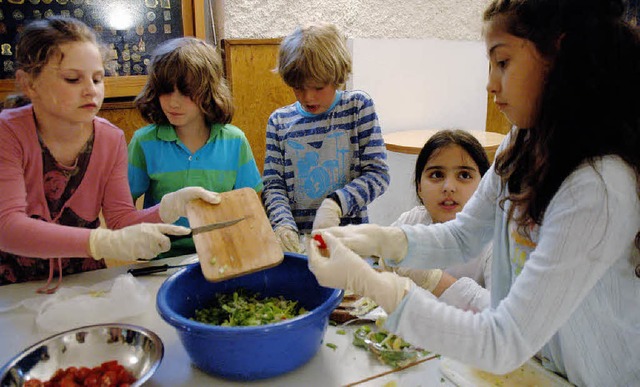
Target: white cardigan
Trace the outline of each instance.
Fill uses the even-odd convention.
[[[568,377],[569,381],[579,386],[640,385],[640,279],[634,275],[635,266],[640,263],[640,253],[633,243],[640,226],[640,203],[635,172],[618,157],[608,156],[596,162],[595,168],[587,164],[581,165],[564,181],[547,208],[542,225],[531,230],[532,240],[517,237],[507,218],[507,211],[500,208],[499,201],[506,193],[500,191],[500,181],[492,167],[484,176],[477,191],[455,220],[443,224],[402,226],[409,240],[408,254],[400,265],[417,268],[443,267],[472,256],[493,240],[491,306],[480,313],[472,313],[439,301],[430,293],[416,286],[388,319],[385,327],[417,345],[494,373],[505,373],[515,369],[540,351],[545,367]]]

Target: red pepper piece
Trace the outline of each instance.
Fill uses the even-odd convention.
[[[319,244],[319,248],[322,249],[327,249],[327,246],[325,242],[320,234],[317,234],[313,236],[313,239],[317,241]]]

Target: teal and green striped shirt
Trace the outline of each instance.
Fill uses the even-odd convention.
[[[263,184],[249,143],[241,129],[229,124],[212,124],[210,137],[203,147],[193,153],[181,142],[172,126],[151,124],[137,130],[129,143],[128,152],[129,161],[128,175],[131,192],[134,200],[144,194],[144,209],[159,203],[163,195],[188,186],[199,186],[215,192],[224,192],[240,188],[251,187],[258,192],[262,190]],[[195,252],[192,239],[174,241],[171,251],[163,256],[170,256]],[[175,224],[188,226],[187,218],[181,218]]]

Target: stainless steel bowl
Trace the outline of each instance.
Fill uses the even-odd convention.
[[[139,386],[149,379],[161,363],[164,353],[164,347],[162,341],[154,332],[139,326],[115,323],[94,325],[82,327],[56,334],[37,343],[24,350],[12,359],[0,369],[0,386],[22,386],[25,381],[34,378],[44,381],[50,379],[58,368],[65,369],[72,366],[93,368],[107,361],[117,360],[120,364],[130,371],[137,380],[132,386]]]

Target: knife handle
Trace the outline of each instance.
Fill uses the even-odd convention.
[[[145,275],[167,271],[169,269],[169,265],[167,264],[163,264],[165,265],[155,266],[151,266],[139,268],[131,269],[130,269],[126,272],[129,273],[135,277]]]
[[[184,239],[191,238],[192,238],[192,233],[188,233],[190,234],[182,235],[178,235],[164,234],[169,237],[170,241],[173,242]]]

